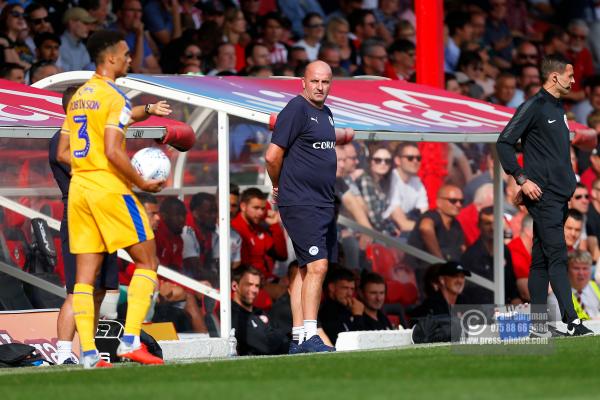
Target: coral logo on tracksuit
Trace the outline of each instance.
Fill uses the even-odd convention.
[[[315,149],[335,149],[336,143],[335,141],[325,141],[321,142],[317,142],[313,143],[312,147]]]

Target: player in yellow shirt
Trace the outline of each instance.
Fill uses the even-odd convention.
[[[93,286],[105,252],[113,252],[121,248],[127,250],[137,267],[128,289],[128,307],[124,334],[117,352],[118,356],[145,364],[162,364],[163,360],[150,354],[139,340],[141,325],[148,310],[157,281],[156,271],[158,263],[153,233],[143,207],[131,190],[132,184],[147,192],[159,192],[166,182],[159,180],[145,180],[135,171],[125,150],[125,132],[130,122],[145,119],[149,114],[168,115],[171,108],[163,101],[145,108],[141,106],[132,109],[129,98],[115,86],[115,79],[126,74],[131,62],[128,46],[120,32],[98,31],[88,39],[88,50],[97,67],[94,76],[79,88],[69,103],[58,150],[60,162],[70,160],[72,175],[68,204],[68,223],[71,253],[76,254],[77,270],[73,298],[73,310],[82,348],[82,362],[85,368],[110,367],[111,365],[101,360],[95,346]]]

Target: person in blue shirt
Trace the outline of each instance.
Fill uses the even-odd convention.
[[[332,111],[324,104],[332,84],[332,72],[330,67],[322,61],[315,61],[307,65],[302,81],[303,91],[289,102],[278,116],[266,157],[267,169],[273,185],[273,197],[277,202],[282,221],[292,241],[301,271],[290,285],[293,325],[290,353],[335,351],[333,347],[326,346],[317,334],[317,317],[323,283],[329,262],[337,262],[336,224],[334,206],[334,196],[337,164],[335,148],[336,140]]]

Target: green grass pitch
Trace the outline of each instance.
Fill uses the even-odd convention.
[[[546,355],[524,355],[516,348],[501,355],[480,354],[476,355],[457,354],[450,346],[298,356],[265,357],[167,365],[159,367],[142,367],[129,364],[110,370],[85,371],[75,367],[55,367],[0,370],[0,399],[68,399],[85,400],[94,398],[111,399],[193,399],[198,400],[221,399],[249,399],[256,400],[279,399],[325,400],[350,399],[545,399],[600,399],[600,337],[555,340]]]

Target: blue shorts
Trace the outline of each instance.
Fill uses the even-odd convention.
[[[70,252],[69,241],[68,226],[66,218],[62,219],[60,232],[61,238],[61,247],[63,256],[65,283],[66,289],[68,294],[72,294],[74,288],[76,273],[76,262],[75,255]],[[119,283],[118,277],[119,270],[116,252],[110,254],[106,253],[97,278],[95,284],[95,289],[119,289]]]
[[[337,236],[337,228],[335,216],[335,207],[295,206],[279,206],[279,210],[283,224],[292,241],[297,260],[300,266],[304,266],[311,262],[322,259],[327,259],[330,263],[337,262],[338,255]]]

